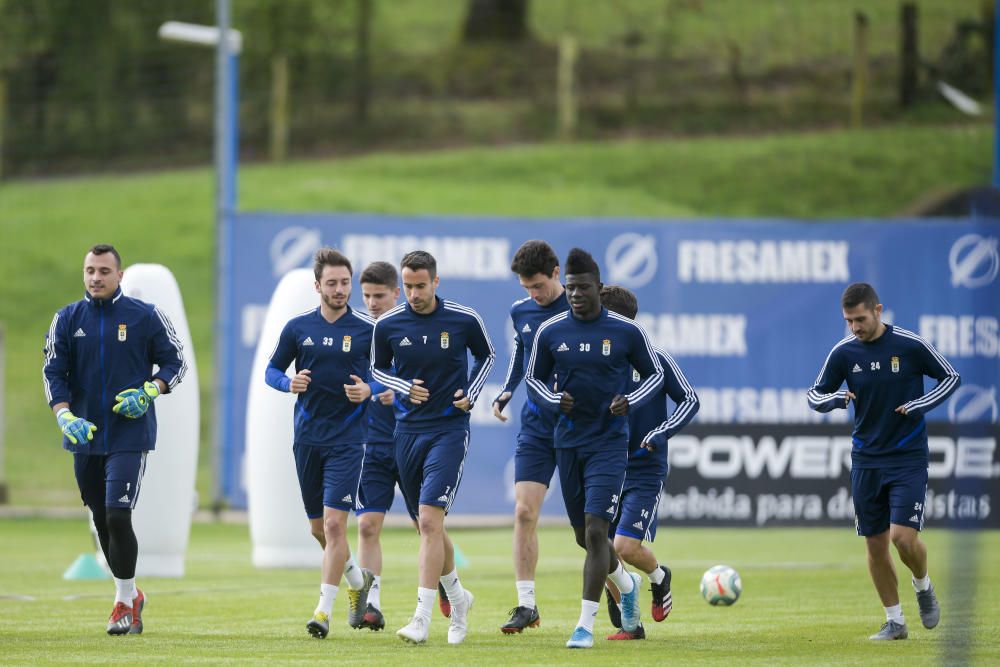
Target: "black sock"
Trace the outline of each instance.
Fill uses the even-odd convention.
[[[107,508],[107,526],[110,539],[108,551],[110,555],[109,564],[115,577],[119,579],[134,579],[138,550],[137,539],[133,529],[131,518],[132,509],[122,508]]]

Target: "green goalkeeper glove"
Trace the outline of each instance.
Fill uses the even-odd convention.
[[[57,421],[63,434],[73,445],[83,444],[87,441],[93,441],[93,434],[97,429],[96,425],[82,418],[77,417],[67,408],[63,408],[57,415]]]
[[[131,419],[141,418],[148,410],[153,401],[160,393],[158,386],[153,382],[147,380],[141,388],[131,388],[123,391],[115,396],[116,404],[112,409],[115,413]]]

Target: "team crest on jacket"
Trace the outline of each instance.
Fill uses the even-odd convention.
[[[891,369],[892,373],[899,373],[900,367],[900,360],[898,356],[892,356],[891,359]]]
[[[343,352],[350,352],[351,348],[351,342],[352,338],[348,335],[343,336],[342,349]]]
[[[127,338],[127,327],[125,323],[119,323],[118,334],[117,339],[121,342],[125,342]]]
[[[602,356],[609,356],[611,352],[611,343],[610,339],[604,339],[602,343]]]
[[[440,336],[440,343],[441,349],[448,349],[450,344],[449,333],[447,332],[442,332]]]
[[[633,369],[632,372],[632,376],[633,382],[638,382],[641,380],[641,376],[637,370]]]

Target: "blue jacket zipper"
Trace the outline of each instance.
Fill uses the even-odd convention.
[[[106,392],[107,388],[106,383],[107,382],[105,368],[105,346],[104,335],[105,331],[104,320],[104,312],[105,304],[101,304],[99,320],[100,326],[99,343],[100,341],[100,359],[102,388],[101,393],[101,401],[102,411],[107,411],[107,407]],[[110,424],[110,414],[106,420],[104,430],[104,447],[105,453],[108,453],[108,427]]]

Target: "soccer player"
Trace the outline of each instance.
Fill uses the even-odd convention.
[[[431,611],[439,580],[445,588],[451,607],[448,643],[461,644],[467,633],[467,618],[475,597],[461,585],[454,562],[454,551],[444,527],[444,516],[452,505],[460,482],[469,440],[469,412],[479,396],[496,355],[482,320],[474,310],[435,295],[440,281],[434,257],[425,251],[412,251],[401,259],[401,274],[406,302],[384,313],[375,324],[372,346],[372,378],[397,392],[395,441],[397,466],[402,482],[401,488],[412,518],[417,520],[420,537],[417,607],[411,622],[396,632],[402,640],[419,645],[428,639]],[[468,355],[470,351],[476,363],[469,369]]]
[[[553,437],[564,502],[579,545],[586,549],[580,620],[566,647],[587,649],[593,645],[593,625],[606,577],[623,593],[623,628],[631,632],[638,626],[639,614],[637,601],[639,576],[625,572],[608,538],[610,524],[617,512],[628,460],[628,413],[655,397],[663,381],[663,370],[645,331],[634,321],[610,312],[600,305],[600,270],[589,253],[573,247],[565,262],[567,294],[571,310],[548,319],[537,331],[525,374],[531,398],[542,408],[559,415]],[[627,394],[634,367],[641,377],[639,386]],[[546,384],[554,376],[558,382],[555,390]]]
[[[657,527],[657,508],[668,470],[667,455],[668,440],[694,417],[700,406],[696,393],[673,358],[662,349],[654,348],[664,372],[664,383],[655,398],[629,413],[629,456],[626,480],[620,501],[620,512],[613,525],[615,550],[621,559],[646,573],[650,581],[652,594],[651,613],[655,622],[663,621],[672,610],[671,572],[668,567],[660,565],[654,553],[643,544],[643,540],[653,543]],[[638,311],[637,299],[631,291],[623,287],[608,285],[601,290],[601,303],[610,311],[634,320]],[[643,639],[645,635],[641,622],[633,633],[623,629],[607,638],[615,640]],[[668,419],[666,400],[669,396],[676,406]],[[618,627],[621,615],[616,607],[613,622]],[[638,374],[633,374],[632,388],[639,384]],[[609,593],[608,604],[613,605],[613,598]]]
[[[553,446],[553,434],[556,418],[552,412],[543,411],[528,397],[524,402],[514,458],[515,494],[515,518],[513,544],[518,604],[510,613],[510,620],[500,628],[504,634],[520,633],[527,627],[537,627],[540,623],[535,594],[535,573],[538,557],[538,540],[536,532],[540,510],[555,469],[555,452]],[[511,305],[510,316],[514,331],[514,346],[503,387],[492,405],[494,416],[501,421],[508,421],[503,411],[524,375],[524,366],[537,330],[543,321],[570,308],[560,278],[559,260],[550,245],[540,240],[529,240],[519,247],[510,266],[529,296]],[[551,388],[551,379],[546,379],[546,384]]]
[[[908,632],[898,595],[898,582],[889,548],[890,540],[911,574],[923,627],[933,629],[940,620],[940,607],[928,574],[927,551],[918,534],[923,526],[925,495],[928,477],[928,443],[924,414],[944,401],[960,385],[960,376],[944,357],[926,341],[914,333],[880,321],[883,307],[873,286],[865,283],[854,283],[845,290],[841,299],[842,313],[852,332],[833,347],[807,397],[810,407],[820,412],[846,408],[854,400],[854,420],[851,483],[858,535],[865,537],[870,575],[886,612],[886,621],[871,640],[907,639]],[[933,389],[924,393],[924,375],[939,381]]]
[[[85,296],[56,312],[45,339],[43,377],[45,395],[63,434],[63,448],[73,453],[75,475],[83,503],[90,509],[103,554],[113,574],[116,592],[114,605],[106,628],[108,635],[139,634],[143,631],[142,613],[146,598],[135,582],[138,545],[130,516],[137,503],[148,452],[155,448],[157,425],[153,400],[169,392],[181,381],[187,369],[181,343],[168,317],[153,305],[124,295],[119,285],[123,276],[119,252],[111,245],[95,245],[86,253],[83,269]]]
[[[382,561],[380,537],[386,513],[393,504],[395,486],[401,482],[396,465],[393,434],[395,426],[393,411],[395,392],[373,383],[378,391],[372,394],[367,411],[368,435],[356,508],[359,535],[358,560],[362,567],[372,572],[374,576],[361,626],[376,631],[382,630],[385,624],[380,602]],[[363,299],[370,316],[376,320],[383,314],[397,305],[399,293],[397,270],[388,262],[376,261],[365,268],[360,277]]]
[[[352,285],[352,269],[349,259],[335,249],[319,248],[314,257],[315,288],[320,297],[320,306],[290,319],[282,331],[265,373],[266,384],[280,391],[297,394],[294,412],[294,454],[301,495],[312,534],[324,549],[319,602],[306,628],[313,637],[326,638],[332,609],[342,575],[349,585],[348,624],[360,628],[367,603],[367,594],[374,580],[373,573],[359,568],[350,553],[346,532],[349,511],[354,508],[365,450],[366,433],[365,408],[372,389],[361,377],[367,375],[373,320],[348,306]],[[296,374],[290,379],[284,372],[294,360]]]

